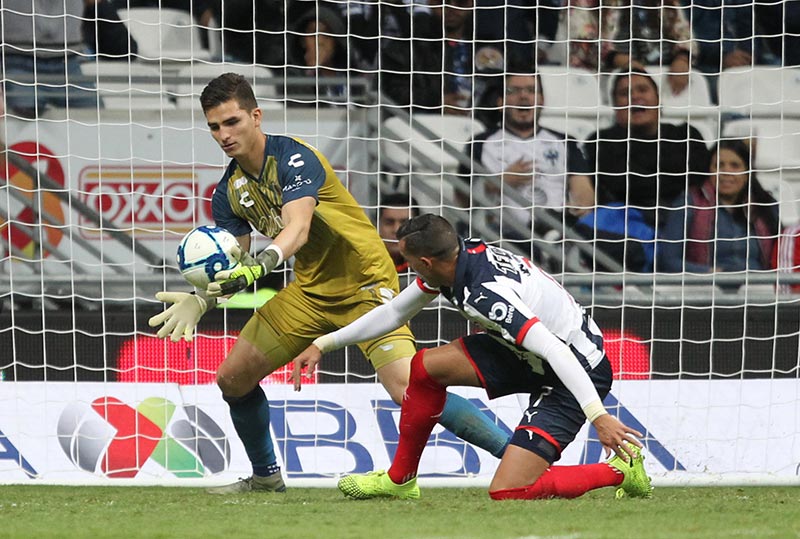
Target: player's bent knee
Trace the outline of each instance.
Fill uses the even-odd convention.
[[[442,387],[442,385],[429,374],[426,368],[424,360],[424,355],[427,349],[422,349],[415,354],[411,361],[409,384],[418,384]]]
[[[411,355],[407,357],[403,357],[384,365],[376,370],[380,381],[392,399],[397,404],[401,404],[407,385],[408,387]]]
[[[480,382],[475,372],[475,368],[458,344],[450,343],[439,347],[427,350],[424,359],[425,370],[430,378],[440,385],[446,387],[455,385],[480,386]]]
[[[216,382],[224,397],[232,397],[230,398],[242,397],[251,392],[255,384],[249,380],[245,380],[243,376],[236,376],[231,373],[227,374],[221,369],[217,371]]]
[[[243,391],[239,388],[228,378],[218,373],[216,379],[217,385],[222,393],[223,397],[240,397],[247,393],[247,391]]]

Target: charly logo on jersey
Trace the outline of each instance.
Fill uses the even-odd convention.
[[[216,422],[198,407],[189,405],[179,408],[167,399],[155,397],[145,399],[135,408],[113,397],[96,398],[91,404],[84,402],[71,402],[63,410],[58,421],[57,430],[59,442],[65,454],[79,469],[113,478],[134,478],[150,460],[178,477],[200,477],[221,472],[229,466],[231,455],[230,445],[224,432]]]
[[[247,191],[243,191],[240,196],[239,203],[242,207],[248,208],[254,205],[255,201],[250,198],[250,193]]]
[[[305,164],[300,153],[296,153],[289,157],[287,164],[290,166],[296,168],[302,167]]]

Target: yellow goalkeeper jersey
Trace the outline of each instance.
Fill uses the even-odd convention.
[[[305,293],[326,300],[347,299],[358,289],[377,285],[398,291],[397,273],[380,237],[360,206],[339,180],[329,162],[317,149],[298,138],[268,135],[261,174],[258,179],[244,171],[233,159],[217,186],[211,202],[216,223],[236,236],[249,234],[253,228],[268,237],[274,238],[284,227],[281,217],[283,203],[309,196],[315,197],[317,204],[312,220],[308,241],[295,255],[294,270],[297,282]]]

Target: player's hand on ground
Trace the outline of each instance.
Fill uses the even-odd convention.
[[[636,438],[640,438],[644,435],[640,432],[625,425],[615,417],[609,414],[605,414],[598,417],[594,420],[593,425],[597,431],[599,440],[606,450],[606,458],[613,451],[627,462],[635,456],[627,444],[630,443],[641,448],[643,444]]]
[[[322,353],[318,347],[312,344],[308,347],[295,358],[293,364],[292,378],[294,385],[294,391],[301,391],[301,380],[303,368],[306,368],[305,376],[310,378],[313,374],[322,357]]]
[[[177,342],[183,337],[188,343],[192,340],[194,331],[200,319],[208,307],[208,301],[199,295],[181,292],[170,292],[165,291],[156,293],[156,299],[163,302],[173,304],[161,313],[150,318],[148,322],[151,327],[156,327],[163,324],[156,335],[160,338],[164,338],[169,335],[172,341]]]

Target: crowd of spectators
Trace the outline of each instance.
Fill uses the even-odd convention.
[[[3,3],[4,70],[32,70],[33,57],[43,74],[54,75],[54,70],[74,74],[78,62],[93,55],[105,60],[135,60],[138,47],[120,20],[119,11],[145,7],[187,11],[202,29],[221,28],[219,60],[261,64],[281,74],[308,77],[312,86],[300,84],[287,92],[289,101],[293,94],[319,96],[320,100],[347,101],[349,95],[341,80],[351,76],[366,79],[392,104],[454,114],[472,114],[475,108],[493,108],[501,75],[512,59],[537,60],[539,64],[563,64],[599,73],[657,65],[667,70],[669,91],[676,95],[686,91],[691,71],[714,75],[725,69],[754,65],[800,66],[800,4],[770,0],[572,0],[509,0],[396,0],[352,2],[297,0],[287,2],[240,0],[75,0],[50,3],[33,11],[33,0],[9,0]],[[567,44],[562,56],[553,53],[554,44]],[[75,93],[74,106],[90,106]]]
[[[769,0],[560,0],[440,0],[421,2],[398,0],[356,2],[217,0],[67,0],[33,6],[32,0],[4,0],[2,13],[3,57],[7,109],[22,116],[34,117],[47,106],[102,107],[102,101],[89,85],[68,84],[88,57],[135,62],[138,44],[125,29],[118,11],[142,6],[188,10],[200,27],[221,27],[220,60],[262,64],[300,83],[287,87],[286,104],[320,106],[351,102],[354,96],[346,81],[359,76],[376,88],[386,114],[399,110],[475,116],[488,128],[466,147],[474,168],[459,171],[479,198],[500,209],[487,222],[505,238],[522,242],[549,234],[555,221],[596,243],[626,269],[637,271],[722,271],[769,268],[781,227],[775,202],[752,173],[753,144],[743,141],[706,141],[694,125],[661,121],[659,92],[685,93],[692,71],[715,75],[726,69],[757,65],[799,66],[800,3]],[[539,117],[548,106],[536,65],[563,64],[607,76],[614,125],[598,130],[582,143],[563,133],[540,126]],[[659,88],[647,68],[654,65],[664,69],[667,83]],[[566,43],[566,54],[560,59],[553,46]],[[473,201],[461,196],[459,202],[468,207]],[[49,84],[30,84],[40,78]],[[547,213],[555,219],[536,218]]]

